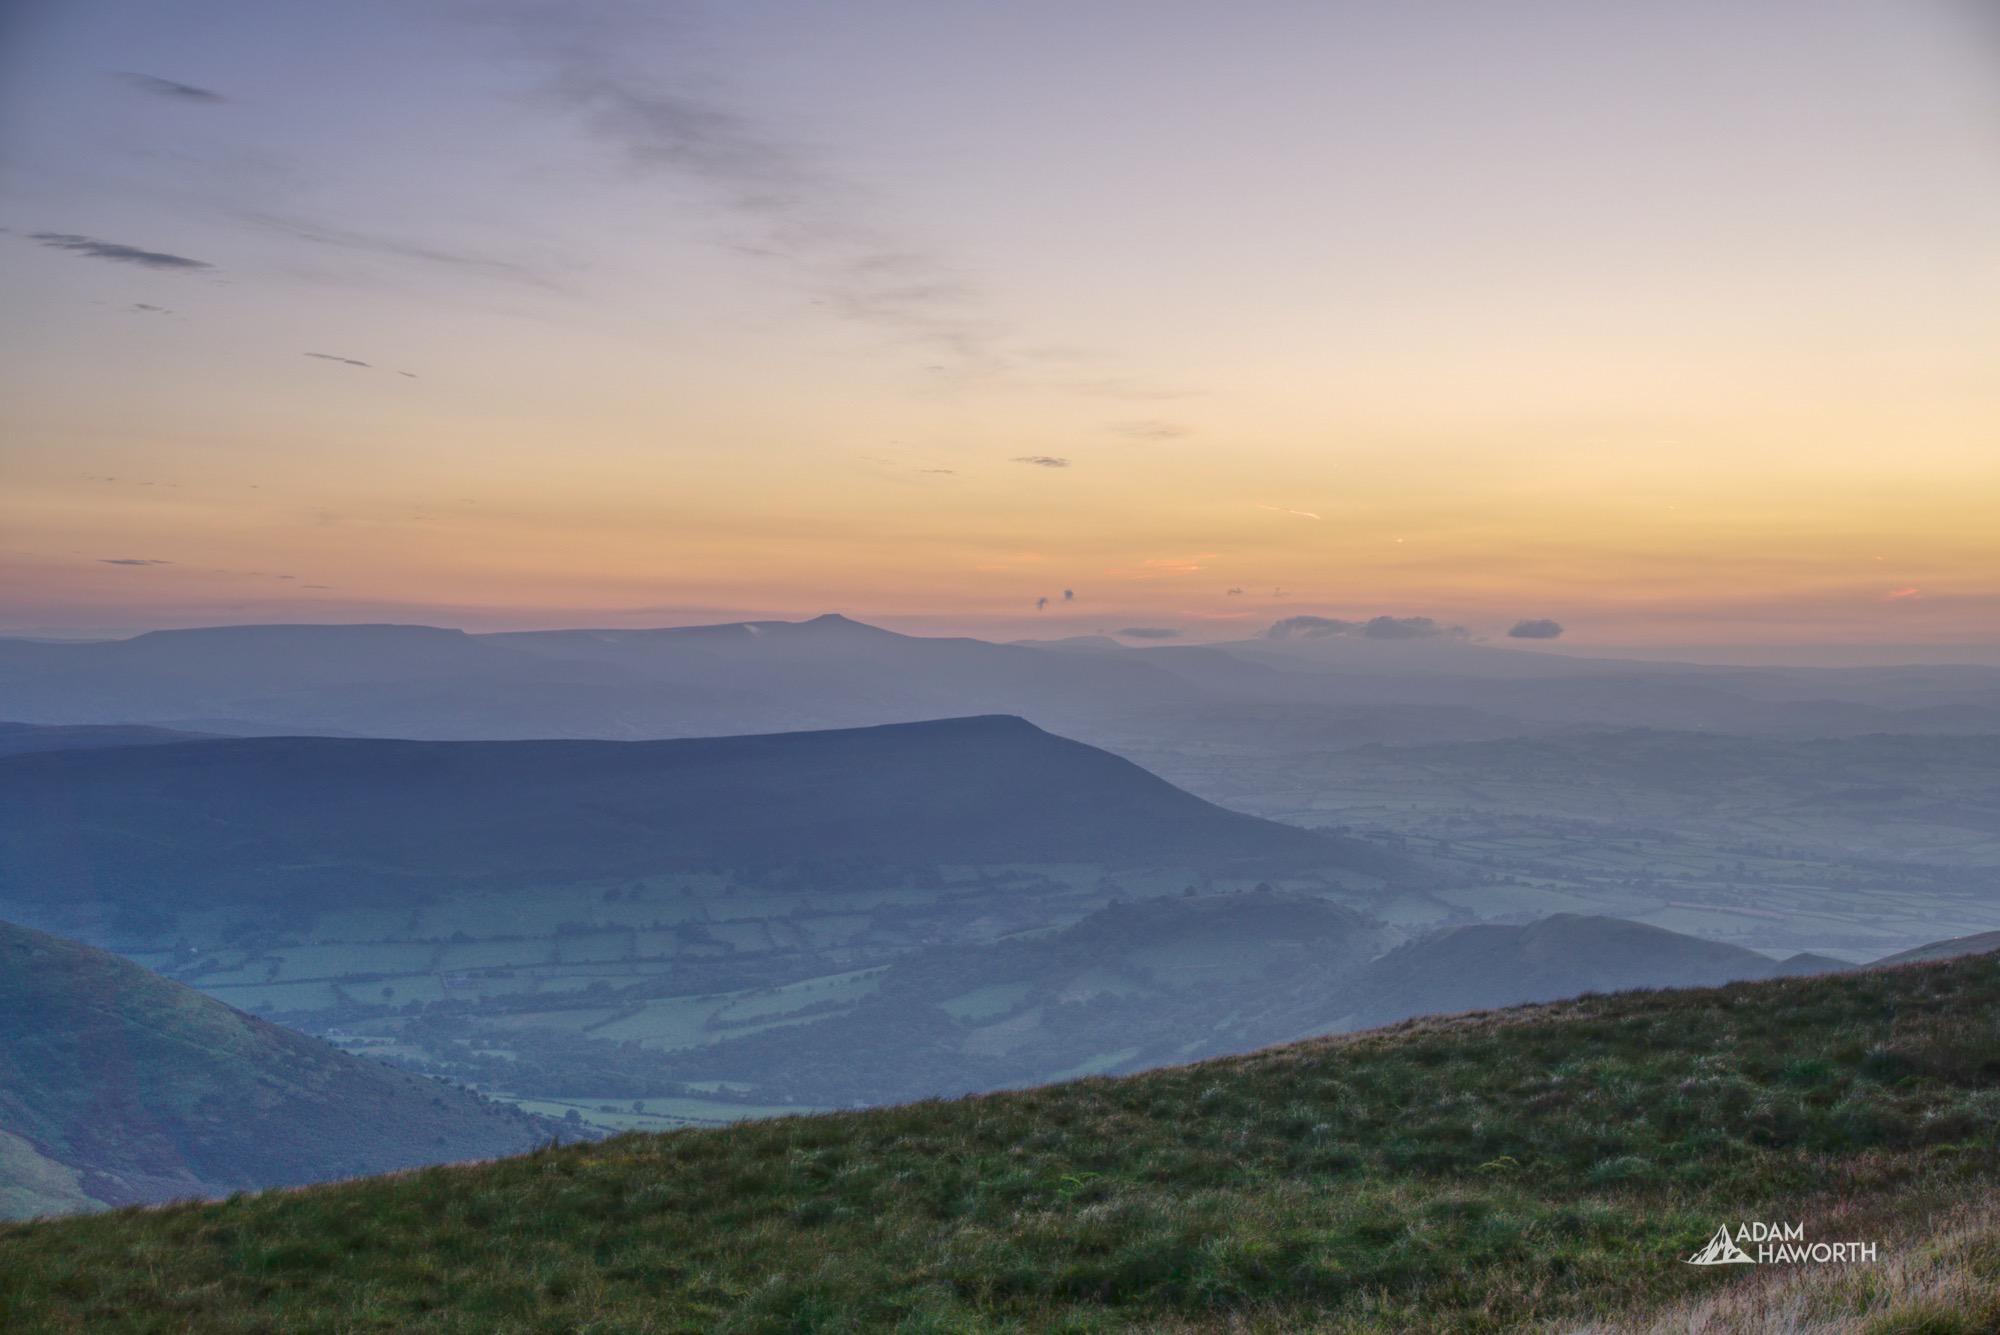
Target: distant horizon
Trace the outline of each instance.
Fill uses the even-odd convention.
[[[1222,645],[1266,639],[1272,621],[1242,626],[1238,635],[1218,632],[1131,636],[1119,633],[1124,627],[1072,620],[1054,627],[1046,620],[1024,623],[1017,633],[983,633],[946,618],[868,615],[830,609],[818,612],[779,612],[621,625],[583,620],[539,619],[495,625],[454,624],[449,619],[413,620],[363,617],[318,620],[290,618],[183,622],[176,624],[82,627],[25,627],[0,625],[0,639],[66,643],[112,642],[161,631],[187,631],[235,627],[380,626],[448,630],[473,635],[574,631],[646,632],[770,622],[799,624],[831,616],[904,635],[943,638],[970,638],[998,644],[1104,638],[1131,650]],[[1335,637],[1346,643],[1365,645],[1427,643],[1439,648],[1472,646],[1585,659],[1596,658],[1700,666],[1845,667],[1958,666],[2000,668],[2000,643],[1875,644],[1857,643],[1639,643],[1591,639],[1567,633],[1559,639],[1528,640],[1471,632],[1422,640],[1372,641],[1361,635]]]

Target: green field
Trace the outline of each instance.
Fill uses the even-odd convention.
[[[333,907],[280,923],[219,909],[182,913],[165,939],[119,936],[103,944],[235,1006],[329,1038],[350,1050],[463,1080],[467,1060],[484,1061],[494,1077],[474,1081],[496,1096],[532,1104],[591,1084],[590,1073],[557,1063],[567,1034],[604,1054],[592,1071],[616,1063],[611,1045],[633,1043],[654,1054],[696,1048],[842,1012],[872,995],[882,964],[934,945],[991,940],[1077,921],[1112,900],[1178,893],[1192,880],[1185,868],[1120,869],[1064,864],[943,867],[917,880],[896,870],[826,888],[695,871],[593,883],[487,888],[408,907]],[[698,1085],[642,1072],[618,1092],[627,1105],[633,1096],[702,1100]],[[725,1095],[684,1121],[714,1122],[746,1114]]]

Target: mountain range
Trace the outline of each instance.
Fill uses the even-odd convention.
[[[141,723],[219,732],[345,734],[451,739],[546,737],[648,738],[860,726],[950,715],[1009,713],[1100,743],[1150,729],[1233,732],[1258,710],[1282,705],[1297,726],[1365,740],[1441,740],[1519,735],[1569,725],[1694,728],[1815,735],[2000,730],[2000,670],[1969,667],[1836,669],[1732,668],[1581,658],[1466,642],[1448,635],[1386,640],[1354,635],[1256,637],[1214,645],[1130,647],[1108,637],[999,644],[969,638],[907,636],[831,614],[800,622],[760,621],[659,629],[587,629],[483,634],[401,625],[259,625],[151,632],[123,640],[88,642],[0,640],[0,698],[9,717],[37,723]]]

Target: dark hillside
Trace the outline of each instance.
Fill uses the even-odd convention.
[[[1108,753],[1045,733],[1018,718],[994,716],[842,731],[650,742],[435,742],[265,737],[0,759],[0,896],[29,904],[80,897],[174,908],[226,899],[277,904],[306,891],[380,900],[436,888],[645,874],[669,868],[779,866],[801,862],[893,865],[1043,863],[1322,866],[1393,875],[1402,864],[1377,849],[1230,812],[1201,800]]]
[[[549,1125],[461,1090],[341,1053],[323,1042],[258,1020],[122,959],[61,938],[0,922],[0,1216],[212,1195],[522,1152],[549,1138]]]

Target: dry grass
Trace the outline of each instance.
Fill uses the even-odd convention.
[[[1987,1193],[1936,1213],[1921,1229],[1881,1237],[1880,1264],[1848,1266],[1794,1266],[1771,1268],[1716,1293],[1613,1321],[1551,1327],[1562,1335],[1762,1335],[1771,1331],[1801,1335],[1987,1335],[2000,1330],[2000,1201]],[[1845,1226],[1826,1230],[1854,1236],[1863,1230]]]

